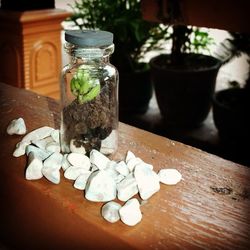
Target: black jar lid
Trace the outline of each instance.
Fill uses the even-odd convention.
[[[70,43],[80,46],[85,47],[92,47],[107,46],[112,44],[113,42],[113,34],[110,32],[99,30],[67,30],[65,33],[65,40]]]

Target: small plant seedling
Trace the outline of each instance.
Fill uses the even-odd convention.
[[[74,96],[76,96],[79,103],[82,104],[85,102],[93,100],[100,92],[100,82],[98,78],[96,78],[90,74],[89,70],[85,69],[79,68],[72,79],[70,83],[71,91]]]

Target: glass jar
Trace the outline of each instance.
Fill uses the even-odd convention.
[[[116,151],[118,144],[118,71],[109,61],[110,55],[114,52],[113,34],[105,31],[80,30],[65,31],[65,48],[70,57],[70,63],[63,68],[61,86],[61,126],[60,131],[61,149],[63,153],[76,152],[89,154],[92,149],[96,149],[106,155],[110,155]]]

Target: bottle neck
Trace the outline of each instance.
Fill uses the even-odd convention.
[[[70,58],[71,63],[74,64],[94,64],[109,63],[110,57],[111,56],[95,57],[89,57],[81,56],[71,55]]]
[[[101,63],[109,63],[109,59],[114,50],[114,45],[112,44],[108,46],[102,47],[79,47],[72,44],[66,43],[65,46],[66,51],[69,55],[72,63],[84,63],[89,64],[96,63],[94,64]]]

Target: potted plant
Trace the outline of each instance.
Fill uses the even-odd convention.
[[[250,60],[248,57],[248,63],[249,69],[248,76],[245,83],[243,87],[242,87],[236,82],[231,83],[229,88],[222,90],[217,91],[214,96],[213,101],[213,117],[216,128],[217,127],[221,139],[224,144],[230,147],[234,150],[240,150],[245,148],[241,146],[250,140],[250,93]],[[236,32],[230,32],[231,38],[226,39],[221,45],[217,55],[223,62],[224,65],[234,58],[243,54],[250,56],[250,35]]]
[[[150,79],[149,67],[147,63],[143,63],[142,59],[146,52],[156,43],[154,38],[158,40],[164,32],[155,31],[159,25],[148,22],[142,19],[140,1],[136,0],[119,0],[115,1],[111,0],[81,0],[76,2],[72,5],[73,13],[69,20],[74,22],[75,25],[80,29],[98,29],[110,31],[114,34],[115,51],[111,59],[112,63],[116,66],[119,72],[119,109],[121,118],[132,113],[143,113],[147,110],[149,101],[152,95],[152,85]]]
[[[207,116],[211,107],[213,94],[215,89],[216,77],[221,64],[220,60],[208,55],[200,53],[201,50],[208,50],[208,46],[213,42],[207,33],[198,28],[181,25],[172,25],[172,31],[167,38],[172,40],[171,54],[161,54],[151,59],[150,63],[152,79],[155,89],[157,101],[165,124],[169,126],[180,127],[190,127],[199,125]]]

